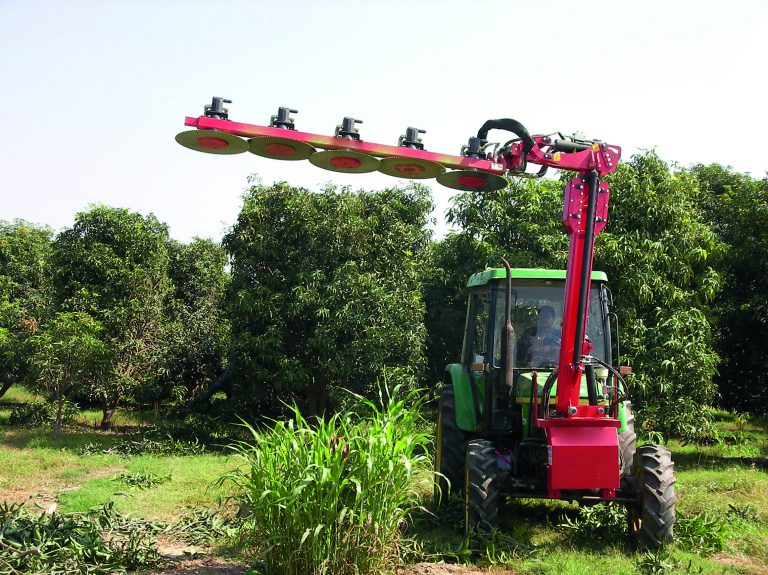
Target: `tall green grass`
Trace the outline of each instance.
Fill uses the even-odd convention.
[[[357,395],[356,407],[323,420],[308,422],[294,406],[291,419],[263,431],[248,427],[253,440],[232,446],[245,464],[222,479],[234,482],[248,516],[241,531],[240,541],[259,571],[273,575],[359,575],[393,571],[401,562],[401,529],[407,524],[411,511],[419,507],[420,495],[415,486],[414,475],[427,465],[430,437],[420,431],[420,406],[413,393],[400,398],[398,387],[381,397],[381,407]]]

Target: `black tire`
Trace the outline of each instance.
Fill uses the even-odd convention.
[[[637,449],[633,465],[638,493],[638,504],[628,507],[630,532],[643,544],[654,549],[672,542],[676,503],[674,465],[669,451],[663,447],[655,445],[644,445]]]
[[[620,478],[627,478],[632,476],[633,463],[636,450],[635,418],[632,409],[631,401],[623,401],[626,417],[626,423],[625,430],[618,435],[618,440],[620,459]]]
[[[468,533],[474,529],[485,531],[495,528],[497,524],[499,507],[501,502],[500,487],[500,476],[498,468],[496,450],[492,442],[485,440],[472,440],[467,443],[465,474],[465,529]]]
[[[469,434],[458,428],[456,421],[456,415],[454,391],[450,382],[442,386],[438,407],[438,415],[435,439],[436,446],[435,461],[435,471],[440,474],[435,476],[434,500],[436,505],[446,501],[450,494],[462,494],[464,485],[464,466],[466,443]]]

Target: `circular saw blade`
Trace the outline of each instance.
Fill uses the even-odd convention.
[[[254,154],[272,159],[292,161],[307,159],[316,152],[315,148],[303,142],[286,138],[265,136],[248,139],[249,151]]]
[[[174,139],[183,146],[196,151],[215,154],[237,154],[242,153],[248,150],[248,143],[241,138],[227,133],[214,130],[192,130],[179,133]]]
[[[426,179],[433,178],[445,172],[445,168],[441,164],[426,160],[403,157],[391,157],[380,161],[379,171],[390,176],[409,179]]]
[[[507,181],[503,178],[497,175],[476,170],[454,170],[438,175],[436,179],[439,183],[447,187],[463,191],[484,192],[499,190],[507,187]]]
[[[378,169],[380,165],[380,161],[376,158],[362,153],[344,149],[340,150],[328,150],[315,153],[308,158],[311,163],[316,166],[325,169],[338,172],[351,173],[366,173],[374,171]]]

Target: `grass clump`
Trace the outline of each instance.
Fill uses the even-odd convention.
[[[398,387],[381,399],[382,408],[357,395],[357,408],[313,423],[308,422],[294,406],[290,421],[276,423],[271,429],[260,431],[247,426],[252,436],[252,442],[239,442],[232,447],[246,464],[221,479],[235,483],[246,516],[238,537],[249,558],[256,562],[256,572],[280,575],[356,575],[393,570],[402,561],[401,530],[408,522],[411,511],[419,507],[420,495],[415,486],[414,477],[418,469],[426,466],[430,436],[419,432],[420,406],[413,393],[400,399]]]
[[[576,540],[582,543],[597,540],[603,542],[618,543],[626,537],[627,525],[627,512],[625,507],[606,503],[599,503],[594,505],[581,505],[578,510],[578,516],[574,518],[564,515],[563,520],[558,527],[575,535]]]
[[[171,479],[171,475],[159,475],[152,473],[138,471],[134,473],[122,473],[117,476],[116,479],[129,486],[135,487],[140,490],[148,489],[166,482]]]

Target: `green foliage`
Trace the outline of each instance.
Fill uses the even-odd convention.
[[[593,542],[598,540],[604,543],[616,543],[626,538],[627,512],[624,506],[601,503],[596,505],[589,506],[583,505],[578,508],[578,517],[572,518],[565,514],[559,527],[564,530],[573,532],[578,540],[582,542]]]
[[[668,575],[678,572],[679,561],[674,558],[667,547],[662,547],[654,551],[648,550],[642,555],[637,563],[638,571],[643,575]]]
[[[100,388],[110,376],[112,358],[108,347],[100,338],[103,327],[85,313],[59,313],[39,330],[29,339],[31,372],[29,380],[33,389],[47,396],[57,404],[57,414],[55,424],[55,436],[59,437],[61,429],[61,413],[69,394],[79,386],[88,389]]]
[[[160,563],[160,557],[153,543],[153,532],[140,522],[134,522],[116,512],[111,503],[84,514],[30,513],[23,505],[0,503],[0,569],[5,573],[49,573],[53,575],[63,575],[72,573],[102,575],[158,567]]]
[[[56,421],[57,413],[57,404],[49,401],[34,401],[15,406],[11,412],[8,421],[9,425],[24,427],[36,427],[44,425],[52,424]],[[61,422],[66,423],[73,421],[80,411],[77,405],[65,399],[62,405]]]
[[[155,545],[155,537],[161,533],[190,545],[204,545],[231,533],[233,522],[222,517],[219,512],[195,508],[189,509],[174,523],[136,519],[116,511],[113,500],[83,513],[69,513],[47,512],[33,515],[24,505],[0,502],[0,573],[48,573],[54,575],[82,574],[104,575],[159,568],[163,564]]]
[[[764,353],[768,342],[768,226],[768,179],[757,180],[746,174],[740,174],[714,163],[709,166],[697,165],[692,168],[692,173],[700,182],[704,209],[711,227],[728,247],[718,263],[724,278],[724,285],[710,313],[718,329],[716,344],[723,361],[716,379],[724,406],[758,414],[768,412],[768,355]]]
[[[688,516],[679,516],[675,523],[675,541],[684,548],[703,554],[710,554],[721,551],[725,548],[729,532],[727,518],[713,516],[706,513],[700,513]]]
[[[22,381],[27,373],[25,346],[27,340],[34,332],[40,322],[47,316],[51,303],[51,287],[47,271],[51,248],[51,232],[49,228],[36,226],[20,219],[10,223],[0,220],[0,397],[14,383]]]
[[[447,214],[449,223],[459,226],[464,232],[486,244],[492,253],[499,253],[507,258],[514,267],[540,267],[557,269],[564,268],[568,249],[568,240],[562,230],[561,216],[564,183],[550,180],[530,180],[512,179],[506,189],[484,194],[466,193],[457,195],[453,200],[454,204]]]
[[[54,242],[53,273],[57,299],[62,310],[87,313],[104,327],[103,341],[109,346],[112,356],[110,377],[93,382],[90,391],[99,401],[104,412],[102,428],[111,426],[111,418],[122,397],[155,379],[165,355],[166,327],[165,304],[172,288],[168,275],[168,229],[152,215],[144,216],[124,209],[96,206],[85,212],[78,213],[73,226],[59,234]]]
[[[208,446],[218,446],[225,445],[243,437],[242,429],[238,426],[239,420],[237,414],[240,405],[237,401],[224,398],[222,393],[217,393],[212,396],[208,402],[202,400],[176,406],[166,411],[165,418],[156,428],[157,432],[177,440],[187,442],[199,442]]]
[[[236,528],[236,522],[224,517],[220,513],[203,508],[193,508],[184,513],[179,520],[169,527],[167,531],[188,545],[203,546],[221,538],[233,535]]]
[[[430,381],[433,385],[442,380],[446,365],[458,361],[463,337],[467,296],[465,285],[469,276],[479,270],[483,269],[491,252],[490,246],[477,240],[466,234],[451,234],[439,242],[431,243],[424,256],[424,272],[422,282],[422,291],[426,309],[424,322],[428,333],[427,352]]]
[[[334,389],[346,388],[374,398],[374,382],[381,376],[413,385],[423,374],[425,333],[423,325],[424,307],[419,288],[419,255],[430,238],[425,226],[432,205],[427,189],[417,186],[372,193],[329,187],[318,194],[282,183],[269,187],[256,185],[247,193],[237,222],[223,242],[231,258],[230,316],[232,324],[232,358],[237,378],[236,398],[266,412],[282,410],[282,402],[297,402],[307,415],[325,412]]]
[[[160,475],[152,473],[138,471],[140,472],[128,473],[122,473],[117,476],[116,479],[127,485],[137,488],[141,490],[148,489],[161,484],[165,483],[171,479],[171,475]]]
[[[171,390],[175,387],[183,389],[183,399],[188,400],[207,388],[223,371],[229,330],[229,323],[224,314],[224,296],[229,276],[223,271],[228,260],[222,247],[212,241],[196,238],[189,244],[170,241],[168,245],[170,258],[169,275],[174,288],[168,311],[170,326],[168,330],[167,357],[153,399],[172,396]],[[145,393],[154,391],[151,386]]]
[[[611,178],[612,196],[608,225],[596,242],[595,266],[609,273],[617,312],[622,319],[622,359],[633,366],[636,375],[632,377],[633,398],[637,405],[640,425],[660,430],[666,437],[675,436],[689,437],[704,434],[709,426],[707,415],[700,407],[712,404],[716,391],[713,380],[719,358],[711,347],[711,326],[706,313],[720,287],[720,277],[714,267],[723,247],[705,220],[699,206],[701,196],[697,180],[686,172],[672,173],[667,165],[653,153],[645,153],[623,163]]]
[[[247,515],[239,537],[250,555],[260,561],[259,572],[274,574],[322,574],[348,575],[392,570],[400,561],[400,529],[407,524],[411,511],[418,507],[419,494],[414,481],[415,473],[426,466],[429,437],[416,431],[420,418],[420,402],[415,400],[415,392],[400,398],[397,386],[390,396],[378,399],[383,408],[359,396],[359,405],[352,411],[331,416],[312,424],[303,418],[298,408],[292,408],[292,419],[276,423],[272,428],[259,431],[249,427],[253,437],[250,443],[242,442],[232,447],[246,464],[223,479],[233,481]]]

